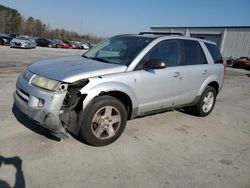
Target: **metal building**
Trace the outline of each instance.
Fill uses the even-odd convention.
[[[154,32],[176,32],[181,33],[185,36],[197,37],[200,38],[216,42],[220,49],[221,53],[224,58],[228,58],[231,57],[235,58],[239,57],[244,56],[250,57],[250,26],[223,26],[219,27],[150,27],[151,31]]]

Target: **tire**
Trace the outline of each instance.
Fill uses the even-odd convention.
[[[196,116],[204,117],[210,114],[214,107],[216,101],[216,97],[217,95],[216,91],[213,87],[209,86],[208,85],[202,94],[199,100],[193,108],[192,106],[192,110]],[[208,102],[205,102],[206,101]]]
[[[83,139],[89,144],[93,146],[104,146],[112,143],[120,137],[124,130],[126,125],[127,117],[127,113],[125,108],[123,104],[117,99],[111,96],[99,96],[94,99],[86,108],[85,110],[80,112],[79,117],[80,134]]]

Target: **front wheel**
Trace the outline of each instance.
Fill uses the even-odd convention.
[[[201,117],[204,117],[210,114],[214,107],[216,100],[216,91],[213,87],[209,86],[207,86],[207,87],[202,94],[199,100],[195,106],[193,107],[192,108],[193,112],[197,115]]]
[[[110,144],[117,140],[125,129],[127,117],[127,113],[125,108],[123,104],[117,99],[111,96],[99,96],[92,101],[86,108],[86,109],[79,114],[79,121],[81,128],[80,132],[83,139],[89,144],[95,146],[102,146]]]

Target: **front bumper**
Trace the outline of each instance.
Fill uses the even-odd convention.
[[[68,137],[68,135],[64,127],[63,127],[59,116],[61,107],[66,94],[66,92],[52,92],[36,87],[32,85],[26,80],[22,77],[19,76],[16,86],[16,90],[14,93],[14,99],[15,103],[19,110],[25,114],[31,119],[45,128],[56,133],[57,136],[61,138]],[[38,107],[39,99],[44,101],[44,106]]]
[[[11,47],[14,48],[30,48],[30,45],[29,44],[21,43],[11,43]]]

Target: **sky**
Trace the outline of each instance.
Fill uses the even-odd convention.
[[[149,31],[151,26],[166,26],[170,27],[177,26],[250,26],[250,0],[122,0],[38,0],[0,0],[0,4],[16,9],[26,18],[30,16],[42,20],[44,24],[49,24],[52,29],[61,28],[77,32],[81,34],[90,34],[98,36],[107,37],[118,34],[131,33],[137,33],[141,31]]]

